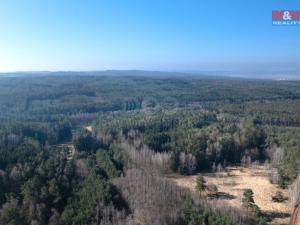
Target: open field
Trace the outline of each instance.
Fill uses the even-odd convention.
[[[262,166],[252,166],[251,168],[233,167],[228,167],[226,172],[216,173],[209,173],[203,174],[208,185],[215,184],[218,188],[218,198],[227,204],[232,207],[242,207],[242,199],[243,191],[248,188],[253,190],[254,194],[254,200],[255,202],[263,212],[273,218],[270,224],[288,224],[290,214],[292,209],[289,200],[282,203],[278,203],[272,202],[272,196],[279,190],[283,192],[285,196],[288,196],[288,190],[280,190],[277,186],[270,183],[268,176],[268,170]],[[195,192],[196,176],[181,176],[172,178],[178,185],[189,188]]]

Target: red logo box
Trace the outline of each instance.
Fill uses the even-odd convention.
[[[272,20],[275,21],[283,20],[288,21],[286,20],[300,21],[300,10],[273,10],[272,13]]]

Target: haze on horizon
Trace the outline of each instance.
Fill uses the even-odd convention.
[[[135,0],[125,1],[98,1],[94,0],[82,1],[65,1],[53,0],[37,1],[31,0],[23,1],[12,0],[0,2],[0,71],[73,71],[108,70],[112,69],[123,70],[133,69],[138,70],[183,71],[222,71],[247,74],[263,72],[281,74],[300,74],[300,30],[297,26],[285,27],[272,26],[271,17],[272,10],[283,9],[295,10],[300,8],[300,3],[292,0],[270,0],[262,1],[258,0],[248,1],[233,0],[227,1],[217,0],[200,2],[195,0],[187,1],[170,0],[162,1],[155,0],[149,1],[139,1]]]

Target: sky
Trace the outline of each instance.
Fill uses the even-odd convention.
[[[300,10],[300,0],[142,0],[0,0],[0,71],[82,71],[120,69],[175,71],[230,71],[250,73],[255,72],[300,72],[300,26],[272,26],[272,10]]]

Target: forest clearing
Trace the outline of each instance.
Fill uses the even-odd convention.
[[[210,199],[214,201],[216,200],[226,204],[231,207],[242,208],[242,203],[243,191],[246,189],[251,189],[254,194],[254,203],[260,208],[264,214],[268,215],[272,220],[269,224],[288,224],[289,220],[289,215],[292,210],[291,204],[289,200],[279,203],[273,202],[272,198],[276,193],[277,191],[281,191],[287,198],[289,194],[287,189],[281,189],[269,181],[269,170],[264,166],[253,166],[249,167],[227,167],[225,172],[207,173],[203,173],[203,176],[206,182],[206,185],[216,185],[218,189],[218,196],[214,199]],[[192,176],[182,176],[178,175],[171,178],[179,186],[188,188],[195,192],[196,192],[196,175]]]

